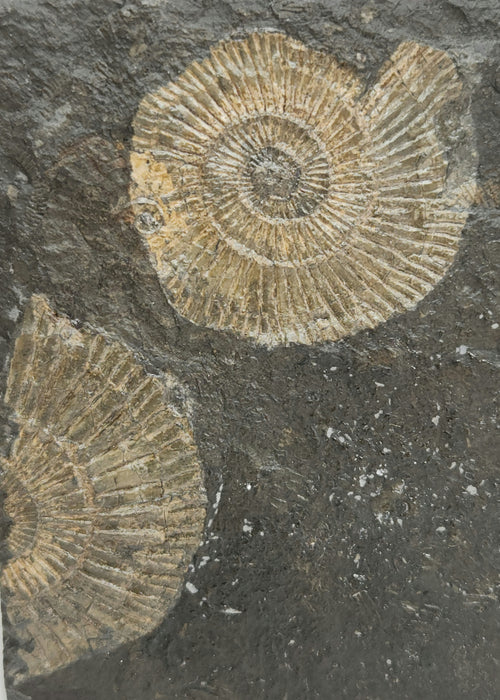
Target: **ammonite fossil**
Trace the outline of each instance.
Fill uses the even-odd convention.
[[[11,364],[6,399],[20,427],[9,458],[0,462],[5,509],[11,521],[7,542],[9,556],[1,574],[2,597],[6,600],[7,616],[20,645],[19,653],[28,670],[16,669],[15,679],[47,673],[95,650],[108,649],[151,630],[161,621],[176,598],[190,560],[202,537],[206,500],[196,448],[188,422],[166,400],[166,387],[160,379],[147,374],[129,350],[97,333],[76,329],[68,319],[56,316],[44,298],[36,295],[31,301]]]
[[[462,87],[451,59],[443,52],[411,42],[401,44],[382,70],[375,86],[366,92],[354,73],[331,57],[278,33],[254,33],[246,40],[221,42],[204,61],[192,63],[176,81],[143,98],[134,122],[131,195],[138,229],[149,246],[159,277],[171,302],[181,315],[195,323],[218,329],[229,329],[269,346],[297,342],[306,344],[338,339],[363,328],[372,328],[395,313],[415,305],[442,277],[455,257],[470,198],[462,184],[474,179],[474,153],[469,144],[460,141],[461,157],[446,159],[442,142],[446,127],[435,121],[459,94]]]

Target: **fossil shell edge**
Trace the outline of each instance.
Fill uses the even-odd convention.
[[[363,95],[358,77],[328,54],[312,50],[281,33],[257,32],[243,40],[220,42],[205,60],[191,64],[178,79],[143,98],[134,121],[130,194],[135,207],[137,225],[169,300],[182,316],[197,324],[234,332],[268,346],[334,341],[365,328],[373,328],[396,313],[414,307],[442,278],[454,260],[473,195],[476,159],[471,141],[466,143],[460,168],[448,158],[436,120],[461,92],[462,85],[454,65],[445,52],[411,42],[402,43],[381,70],[375,86]]]
[[[9,621],[20,647],[7,673],[16,684],[24,679],[51,672],[87,654],[110,649],[150,631],[160,623],[178,597],[189,562],[202,537],[206,508],[206,498],[197,450],[188,420],[166,402],[165,386],[159,378],[148,375],[129,350],[99,333],[75,328],[68,319],[55,314],[44,296],[32,297],[12,357],[5,401],[12,409],[20,430],[9,455],[1,464],[2,491],[6,493],[4,508],[11,521],[7,542],[9,556],[2,570],[0,583]]]

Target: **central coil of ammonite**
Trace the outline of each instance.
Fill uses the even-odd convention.
[[[460,172],[443,158],[444,148],[434,122],[444,105],[457,97],[461,86],[451,60],[442,52],[410,42],[401,44],[381,72],[377,85],[365,92],[353,71],[326,55],[281,34],[265,32],[214,46],[205,61],[192,63],[176,81],[143,98],[134,123],[131,196],[136,216],[136,227],[147,242],[161,282],[172,304],[182,315],[197,324],[233,331],[268,346],[334,340],[379,323],[418,302],[445,273],[456,252],[470,197],[461,195],[460,182],[474,176],[474,158],[465,149]]]
[[[300,229],[306,228],[305,236],[312,237],[311,224],[308,220],[326,201],[332,169],[325,149],[312,130],[287,118],[273,115],[259,115],[228,128],[213,143],[201,168],[199,199],[205,211],[204,215],[196,205],[192,205],[197,220],[203,221],[203,216],[208,216],[214,228],[225,242],[242,255],[259,258],[263,264],[284,266],[308,264],[311,256],[325,256],[327,251],[312,247],[308,256],[295,255],[286,242],[288,227],[294,225],[300,238]],[[262,235],[255,236],[256,226],[262,226]],[[196,192],[197,188],[194,182],[191,191]]]
[[[250,181],[251,192],[248,196],[253,202],[256,209],[265,212],[270,202],[280,203],[292,200],[297,193],[302,170],[298,162],[290,155],[283,150],[270,146],[265,146],[249,160],[248,165],[244,173],[245,177]],[[306,202],[300,203],[295,202],[294,210],[285,213],[285,218],[290,218],[297,215],[304,215],[311,207],[306,207]],[[276,212],[272,206],[269,212],[271,216]]]
[[[310,215],[324,199],[328,192],[331,168],[324,148],[319,141],[311,136],[307,130],[286,118],[264,115],[244,122],[224,132],[214,145],[204,167],[207,186],[205,198],[214,197],[213,205],[221,215],[222,222],[226,223],[223,210],[220,206],[229,191],[236,189],[241,206],[267,221],[285,221]]]

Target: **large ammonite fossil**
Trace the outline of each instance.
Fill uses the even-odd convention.
[[[68,319],[56,316],[44,298],[36,295],[31,301],[11,364],[6,399],[20,427],[9,459],[0,461],[2,490],[6,495],[4,506],[11,523],[6,545],[9,555],[0,578],[9,621],[20,644],[19,654],[28,669],[15,668],[15,683],[28,676],[48,673],[94,650],[109,649],[151,630],[161,621],[176,598],[192,556],[202,537],[206,500],[196,448],[188,422],[166,400],[166,387],[160,379],[147,374],[129,350],[99,334],[75,328]]]
[[[434,123],[446,104],[458,97],[461,86],[454,65],[444,52],[410,42],[401,44],[381,72],[377,84],[366,94],[356,76],[330,56],[307,48],[299,42],[277,33],[255,33],[245,40],[219,43],[205,60],[191,64],[176,81],[143,98],[134,123],[131,196],[136,216],[136,225],[149,246],[158,274],[172,304],[183,316],[196,323],[219,329],[229,329],[269,346],[293,342],[310,343],[341,338],[360,329],[373,327],[393,314],[414,305],[436,284],[450,265],[457,250],[470,199],[460,184],[474,178],[474,152],[466,144],[459,159],[446,161],[441,140],[445,131]]]

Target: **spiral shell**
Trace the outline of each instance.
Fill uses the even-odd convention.
[[[333,58],[278,33],[254,33],[245,40],[221,42],[204,61],[192,63],[177,80],[144,98],[135,117],[130,195],[135,204],[139,231],[149,247],[154,264],[169,299],[180,314],[195,323],[217,329],[228,329],[268,346],[336,340],[363,328],[370,328],[418,302],[441,279],[455,256],[470,200],[458,186],[463,179],[474,179],[473,157],[469,154],[459,169],[446,162],[435,121],[443,106],[458,96],[462,85],[447,54],[412,42],[401,44],[380,74],[377,84],[365,95],[357,77]],[[143,218],[152,224],[146,232],[140,216],[146,206]]]
[[[6,598],[7,616],[21,645],[20,654],[30,676],[51,672],[93,650],[108,649],[151,630],[161,621],[176,598],[192,554],[202,539],[206,499],[196,449],[188,421],[166,402],[165,385],[157,378],[147,374],[129,350],[97,333],[77,329],[66,319],[55,315],[43,297],[33,297],[11,362],[6,401],[13,410],[20,429],[9,459],[1,461],[2,489],[6,494],[4,507],[11,521],[7,544],[10,554],[1,576],[2,596]]]

